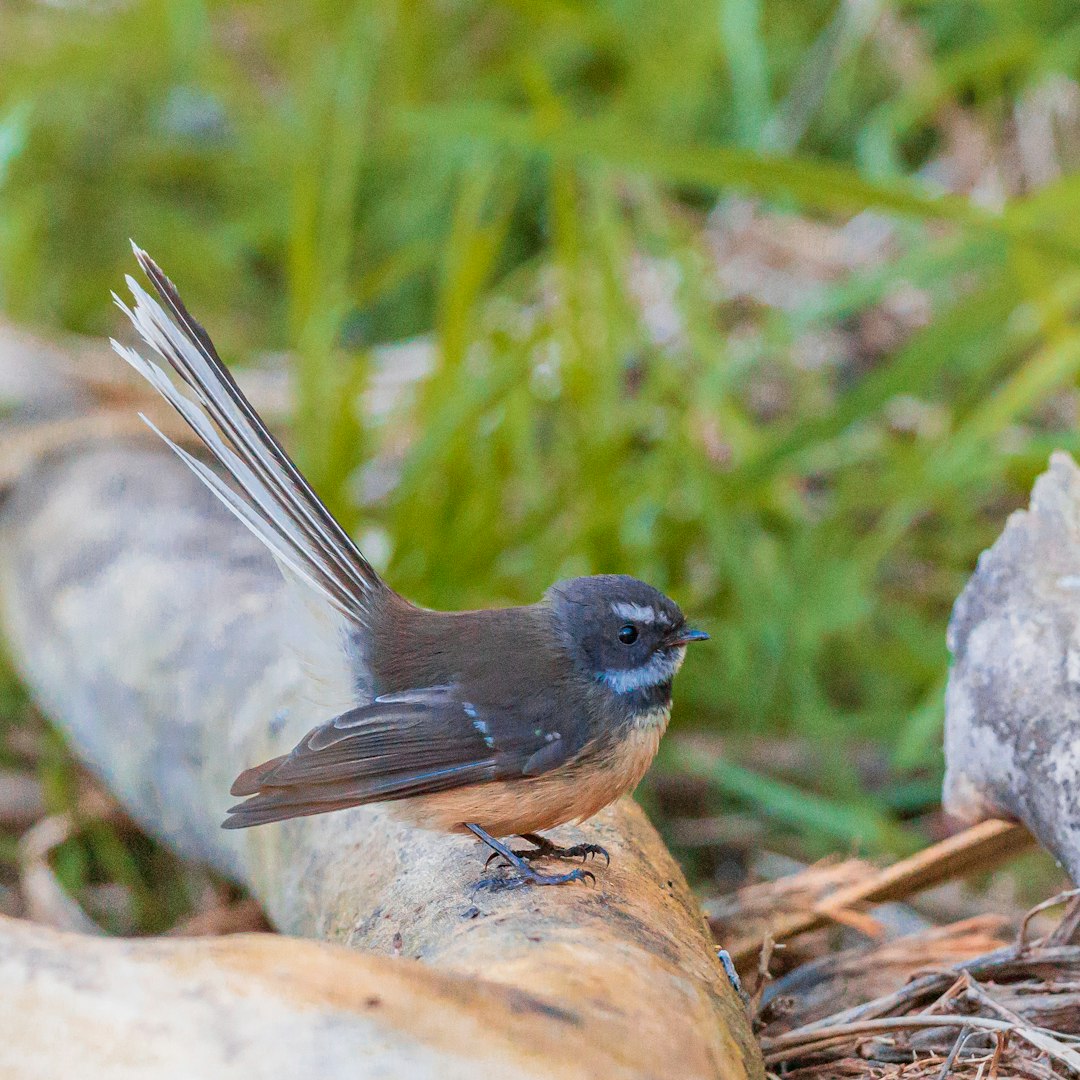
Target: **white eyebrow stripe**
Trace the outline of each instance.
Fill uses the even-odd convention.
[[[618,617],[646,624],[656,625],[671,626],[672,622],[669,616],[664,612],[658,611],[652,606],[626,602],[615,602],[611,605],[613,611]]]

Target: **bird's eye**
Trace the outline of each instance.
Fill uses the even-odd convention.
[[[620,642],[626,645],[631,645],[638,639],[638,628],[632,624],[625,624],[618,630],[618,638]]]

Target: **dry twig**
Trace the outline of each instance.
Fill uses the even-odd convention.
[[[906,859],[873,873],[865,879],[839,889],[804,910],[784,913],[763,931],[757,928],[753,933],[725,944],[736,966],[745,965],[759,954],[766,934],[779,942],[819,926],[829,920],[851,923],[860,905],[902,899],[944,881],[962,877],[975,870],[986,870],[1010,859],[1031,845],[1032,837],[1022,826],[997,820],[989,820],[967,829]]]

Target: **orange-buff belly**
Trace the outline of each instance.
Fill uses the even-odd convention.
[[[570,821],[585,821],[638,784],[654,759],[665,724],[661,723],[633,730],[612,752],[568,765],[538,777],[471,785],[439,794],[421,796],[390,804],[394,814],[422,828],[465,833],[465,823],[476,824],[495,837],[544,831]]]

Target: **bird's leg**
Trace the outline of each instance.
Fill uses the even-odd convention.
[[[534,833],[518,834],[535,847],[528,849],[513,849],[513,854],[527,861],[543,858],[572,859],[580,857],[584,861],[590,857],[603,856],[610,866],[610,855],[601,845],[585,843],[567,847],[560,847],[542,835]],[[488,859],[486,865],[495,859],[501,857],[501,853],[495,852]]]
[[[574,881],[595,880],[595,876],[589,870],[575,869],[562,875],[544,875],[533,869],[522,855],[512,850],[505,844],[493,837],[478,825],[466,822],[466,827],[480,840],[492,850],[495,856],[503,858],[508,866],[516,870],[516,877],[508,879],[502,878],[483,879],[476,886],[495,889],[502,888],[515,888],[526,884],[541,885],[558,885]]]

